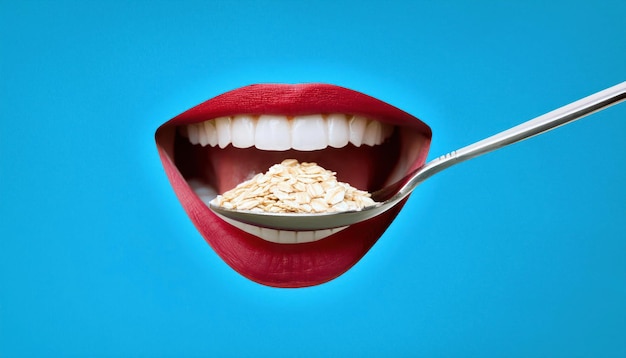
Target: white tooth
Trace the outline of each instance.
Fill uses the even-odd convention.
[[[296,239],[297,243],[305,243],[315,241],[314,231],[298,231],[296,235]]]
[[[296,231],[291,231],[279,230],[278,233],[278,241],[279,243],[283,243],[292,244],[297,242],[296,237]]]
[[[361,146],[367,123],[367,119],[361,116],[355,115],[350,121],[349,125],[350,135],[350,142],[357,147]]]
[[[188,134],[190,143],[193,144],[198,144],[199,142],[199,137],[198,128],[195,124],[191,124],[187,126]]]
[[[347,145],[349,141],[349,127],[347,119],[344,114],[330,114],[326,118],[328,130],[328,145],[335,148],[341,148]]]
[[[208,144],[213,147],[215,147],[218,143],[218,138],[215,120],[204,121],[204,127],[206,135],[208,140]]]
[[[256,121],[254,117],[247,115],[238,115],[233,118],[232,123],[232,146],[239,148],[245,148],[252,147],[255,143],[255,129]]]
[[[196,191],[200,189],[204,186],[202,182],[200,180],[196,179],[189,179],[188,182],[189,187],[195,191]]]
[[[314,240],[319,240],[328,236],[332,234],[332,230],[328,229],[326,230],[320,230],[314,231]]]
[[[216,127],[217,132],[218,144],[220,148],[224,148],[231,143],[231,119],[228,117],[221,117],[215,119]]]
[[[286,117],[274,115],[262,115],[258,118],[255,134],[255,147],[262,150],[287,150],[291,148],[290,124]]]
[[[372,146],[382,143],[382,130],[380,122],[374,121],[369,121],[366,128],[363,138],[363,144],[367,145]]]
[[[239,223],[243,226],[245,226],[245,228],[240,228],[244,231],[257,237],[260,237],[261,235],[261,228],[256,226],[243,223]]]
[[[327,126],[324,119],[320,113],[316,115],[298,116],[294,117],[291,123],[291,146],[293,149],[306,151],[309,150],[317,150],[326,148],[328,139]]]
[[[208,134],[206,130],[205,122],[202,122],[197,124],[198,132],[198,140],[200,145],[204,147],[205,146],[210,143],[209,142],[209,138]]]
[[[210,186],[205,184],[201,181],[197,179],[189,179],[188,184],[193,191],[206,203],[208,204],[211,200],[217,196],[217,192]]]
[[[208,206],[210,203],[216,196],[209,193],[199,193],[198,196],[204,204]]]
[[[343,226],[345,227],[340,227],[331,229],[332,234],[334,234],[347,228],[349,226]]]
[[[265,228],[259,228],[260,230],[259,237],[267,241],[278,243],[278,239],[279,231],[277,230]]]

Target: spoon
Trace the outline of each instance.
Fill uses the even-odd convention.
[[[220,216],[237,221],[262,227],[283,230],[299,231],[320,230],[347,226],[358,223],[379,215],[393,207],[410,194],[423,181],[449,167],[462,162],[546,132],[618,103],[626,99],[626,81],[564,106],[475,143],[451,152],[431,161],[408,174],[401,180],[382,189],[372,193],[372,199],[378,203],[358,211],[350,211],[326,213],[275,213],[242,211],[230,210],[211,204],[210,209]]]

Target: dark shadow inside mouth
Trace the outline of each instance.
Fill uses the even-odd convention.
[[[313,151],[298,151],[294,150],[280,151],[264,151],[253,148],[234,148],[231,144],[224,148],[196,145],[192,145],[188,139],[177,133],[174,142],[174,162],[178,169],[186,180],[197,179],[216,189],[218,193],[222,193],[251,178],[254,174],[266,172],[271,166],[289,158],[296,159],[301,162],[314,162],[326,169],[336,172],[338,180],[349,184],[359,189],[370,191],[374,191],[382,187],[399,160],[401,152],[401,143],[397,129],[394,134],[384,143],[373,147],[366,145],[358,147],[350,144],[342,148],[327,147],[326,149]]]

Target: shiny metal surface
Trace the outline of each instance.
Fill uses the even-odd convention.
[[[423,181],[451,166],[546,132],[616,104],[626,99],[626,81],[564,106],[480,141],[451,152],[427,163],[398,182],[371,194],[373,199],[379,203],[359,211],[318,214],[296,214],[262,213],[239,211],[233,211],[211,205],[210,209],[218,214],[234,220],[262,227],[285,230],[303,231],[308,230],[319,230],[346,226],[360,222],[381,214],[391,208],[407,196]]]

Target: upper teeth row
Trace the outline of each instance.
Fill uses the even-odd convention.
[[[238,148],[246,148],[254,146],[262,150],[285,150],[292,149],[306,151],[323,149],[329,146],[337,148],[345,147],[349,142],[358,147],[363,144],[371,146],[383,143],[393,133],[393,126],[369,119],[359,115],[331,114],[327,115],[316,114],[310,115],[289,117],[278,115],[238,115],[230,117],[222,117],[188,125],[181,128],[181,133],[189,138],[192,144],[216,146],[223,148],[230,144]]]

